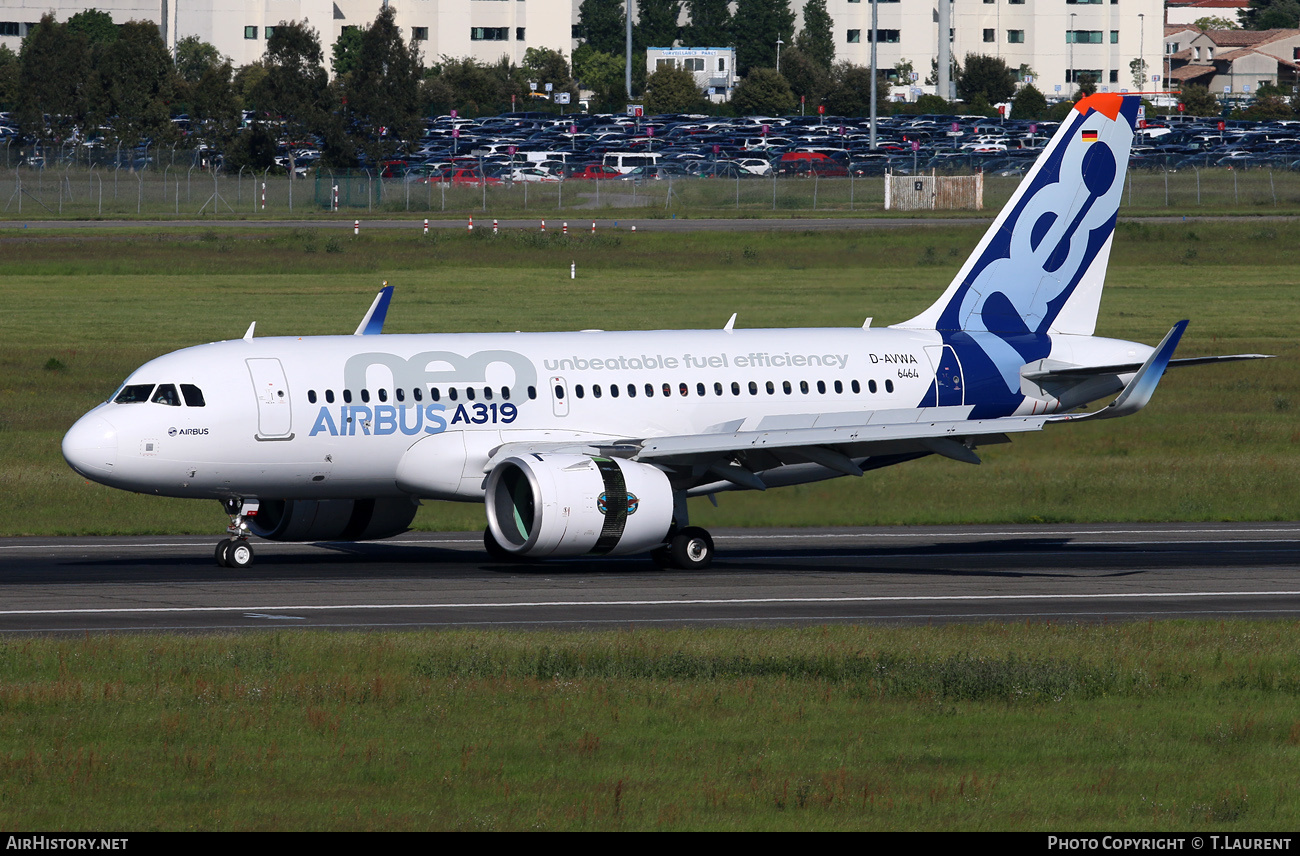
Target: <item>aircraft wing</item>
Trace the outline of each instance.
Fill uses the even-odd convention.
[[[1109,405],[1090,413],[1063,413],[978,419],[967,418],[973,407],[962,406],[774,416],[766,418],[753,430],[740,430],[741,421],[699,433],[630,439],[596,438],[537,443],[515,442],[494,449],[484,471],[513,454],[568,452],[624,458],[659,465],[675,474],[679,483],[708,484],[724,481],[746,488],[763,490],[768,486],[759,474],[794,464],[816,464],[842,474],[861,476],[873,457],[889,463],[934,453],[967,463],[979,464],[976,446],[1010,442],[1007,435],[1039,431],[1047,424],[1119,417],[1135,413],[1146,405],[1169,364],[1187,321],[1176,324],[1144,363],[1124,371],[1134,375]]]

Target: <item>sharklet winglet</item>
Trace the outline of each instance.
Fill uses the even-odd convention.
[[[353,335],[377,335],[381,333],[394,288],[385,282],[383,287],[376,296],[368,311],[355,331]]]

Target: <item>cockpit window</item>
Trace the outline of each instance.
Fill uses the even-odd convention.
[[[185,404],[190,407],[202,407],[206,405],[202,391],[197,386],[190,384],[181,384],[180,389],[184,398]]]
[[[173,406],[180,406],[180,398],[174,384],[161,384],[157,388],[151,400],[154,403],[158,403]]]
[[[149,396],[155,386],[152,384],[137,384],[124,386],[114,400],[115,403],[136,403],[149,401]]]

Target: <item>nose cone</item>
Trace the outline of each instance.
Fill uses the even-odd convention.
[[[118,435],[114,425],[93,410],[77,421],[66,434],[62,443],[62,451],[65,459],[75,471],[87,478],[106,483],[112,475],[117,459]]]

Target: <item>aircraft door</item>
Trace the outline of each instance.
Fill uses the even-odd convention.
[[[291,426],[291,400],[283,367],[277,358],[251,358],[246,360],[258,405],[259,425],[256,440],[281,440],[292,439]]]
[[[551,377],[548,382],[552,393],[554,415],[558,417],[563,417],[568,415],[569,410],[568,391],[567,384],[562,377]]]
[[[961,365],[952,346],[926,346],[926,352],[935,373],[936,400],[924,402],[928,405],[947,406],[959,406],[964,404],[964,386]]]

